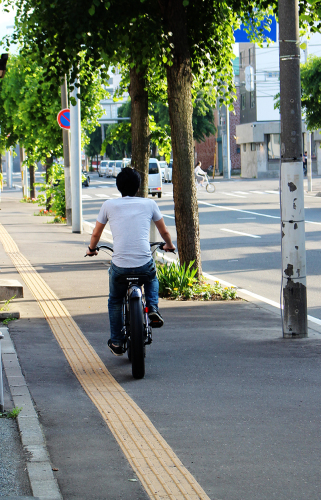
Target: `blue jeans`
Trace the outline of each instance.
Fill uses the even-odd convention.
[[[108,304],[110,325],[111,341],[116,344],[121,344],[123,339],[122,329],[123,325],[122,303],[127,291],[127,285],[117,283],[117,277],[122,276],[127,276],[131,274],[146,274],[146,281],[144,284],[145,298],[147,307],[158,307],[158,298],[159,284],[156,275],[156,267],[152,258],[149,262],[142,266],[134,268],[120,268],[112,263],[109,272],[109,295]]]

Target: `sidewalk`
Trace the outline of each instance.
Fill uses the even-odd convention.
[[[13,258],[31,287],[24,284],[24,299],[14,300],[11,310],[20,310],[21,320],[10,322],[9,331],[45,438],[53,476],[63,499],[98,500],[165,498],[209,498],[213,500],[296,500],[321,498],[321,486],[319,478],[321,377],[320,372],[321,333],[311,331],[310,339],[286,341],[281,338],[281,321],[278,311],[263,304],[243,301],[210,303],[161,301],[160,305],[165,321],[164,329],[154,331],[152,345],[147,347],[146,378],[135,382],[131,376],[131,368],[126,356],[114,358],[107,348],[109,329],[107,308],[108,286],[106,254],[90,260],[83,257],[90,236],[74,234],[65,226],[47,224],[47,218],[33,216],[37,206],[19,203],[13,196],[2,193],[0,222],[19,248],[0,253],[2,278],[23,280],[12,263]],[[24,478],[16,475],[17,491],[6,491],[1,480],[0,497],[32,495]],[[9,464],[24,460],[22,447],[7,448],[1,438],[0,451]],[[199,493],[189,494],[171,484],[181,467],[176,459],[181,461],[187,487],[195,487]],[[131,435],[125,433],[140,417],[142,422]],[[155,479],[149,484],[143,482],[155,468]],[[39,498],[52,500],[54,496],[42,494]],[[120,417],[117,423],[113,411]],[[23,258],[31,262],[31,269]]]

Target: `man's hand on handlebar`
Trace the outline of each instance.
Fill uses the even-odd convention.
[[[176,248],[173,244],[169,245],[170,244],[165,243],[162,249],[163,250],[167,252],[173,252],[177,249]]]
[[[84,256],[89,256],[91,257],[99,254],[98,253],[98,252],[95,247],[95,249],[90,249],[90,247],[88,247],[86,251],[86,255]]]

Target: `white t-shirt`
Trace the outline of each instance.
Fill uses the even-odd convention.
[[[200,175],[205,176],[205,172],[202,170],[201,166],[197,166],[194,170],[195,175]]]
[[[150,199],[137,197],[124,197],[122,198],[107,200],[102,206],[97,219],[101,224],[106,224],[108,220],[110,225],[113,238],[113,246],[114,250],[112,260],[116,266],[126,268],[143,266],[152,258],[149,241],[150,226],[151,220],[156,221],[162,219],[162,215],[155,201]]]

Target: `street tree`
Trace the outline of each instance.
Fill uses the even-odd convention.
[[[205,93],[212,93],[213,101],[218,97],[230,105],[233,99],[232,60],[233,29],[240,19],[249,20],[256,27],[260,21],[260,12],[269,7],[277,8],[277,2],[266,0],[224,0],[200,0],[193,2],[186,0],[131,0],[97,1],[88,0],[64,2],[60,1],[19,0],[18,4],[21,22],[20,34],[38,46],[40,51],[50,59],[49,69],[59,76],[73,68],[72,79],[80,66],[79,51],[85,50],[87,58],[91,59],[94,67],[108,63],[129,65],[130,84],[129,91],[132,101],[132,141],[134,165],[139,169],[142,164],[143,186],[146,187],[146,164],[149,154],[148,98],[154,81],[162,81],[166,73],[169,112],[174,160],[173,176],[177,237],[179,254],[182,262],[193,261],[201,274],[198,210],[193,170],[194,165],[192,116],[193,112],[192,95],[195,90],[194,82],[200,82]],[[306,2],[300,2],[303,13]]]
[[[301,65],[301,100],[303,111],[305,111],[305,117],[308,130],[312,131],[321,128],[321,58],[316,56],[310,56],[305,64]]]
[[[26,58],[19,54],[10,56],[7,66],[6,78],[0,81],[0,125],[1,131],[0,148],[10,148],[18,143],[26,150],[26,161],[30,171],[31,197],[35,197],[34,178],[34,168],[39,161],[46,165],[48,170],[52,164],[54,158],[62,157],[62,142],[61,131],[57,123],[57,115],[61,108],[60,99],[60,86],[53,86],[48,82],[44,81],[44,70],[40,63],[40,57]],[[88,139],[85,129],[89,133],[97,126],[99,117],[104,113],[99,103],[105,94],[100,77],[97,76],[83,88],[83,103],[82,114],[83,138],[84,144]]]

